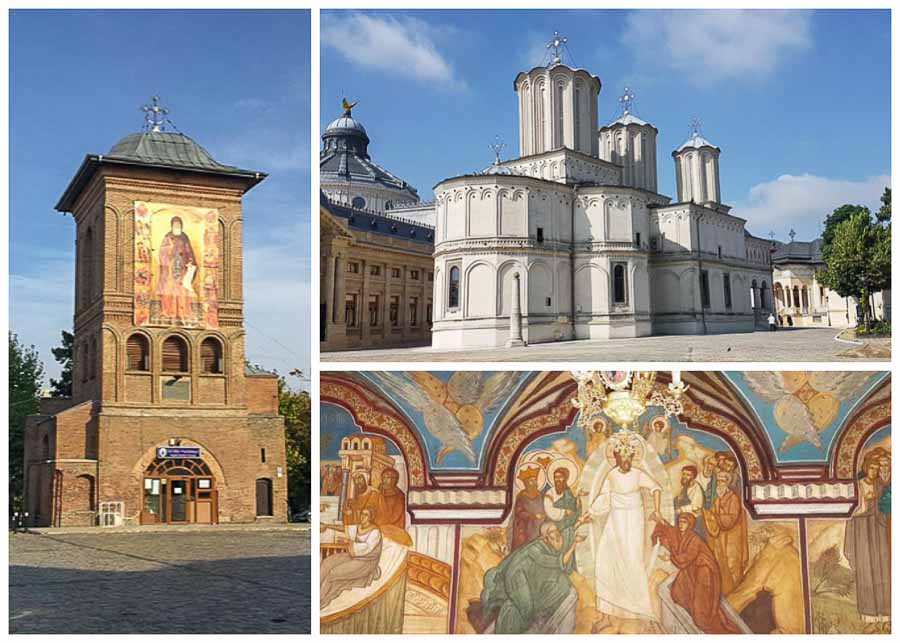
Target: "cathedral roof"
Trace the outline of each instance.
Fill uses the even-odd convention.
[[[322,135],[323,148],[320,154],[320,177],[323,182],[341,181],[379,186],[406,192],[406,196],[409,201],[418,201],[419,197],[415,189],[406,182],[380,166],[372,160],[368,152],[369,137],[362,123],[353,117],[351,111],[353,105],[348,105],[345,100],[345,110],[342,116],[332,121],[325,129]]]
[[[87,155],[56,207],[57,211],[68,212],[73,207],[75,200],[101,165],[136,166],[222,175],[230,175],[248,180],[248,190],[266,177],[266,173],[249,170],[222,164],[215,160],[207,150],[189,137],[179,132],[170,132],[153,129],[129,134],[115,143],[107,154]]]
[[[719,150],[719,148],[700,135],[699,132],[695,131],[690,138],[677,149],[676,152],[680,152],[686,149],[698,149],[704,147],[708,147]]]
[[[823,263],[822,252],[823,239],[819,238],[812,241],[792,241],[787,243],[775,242],[775,250],[772,255],[772,262],[777,264],[792,263]]]
[[[430,226],[407,220],[399,217],[351,207],[344,204],[334,203],[323,192],[320,196],[320,205],[334,216],[343,219],[350,229],[368,233],[374,233],[386,235],[415,242],[434,244],[434,229]]]
[[[603,127],[608,128],[617,125],[631,125],[648,126],[653,127],[653,125],[643,120],[628,111]]]

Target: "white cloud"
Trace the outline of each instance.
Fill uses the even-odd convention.
[[[333,48],[353,63],[362,67],[406,76],[419,81],[432,83],[441,88],[459,90],[465,89],[465,83],[457,77],[453,65],[438,49],[437,43],[447,38],[447,32],[437,28],[422,20],[405,16],[397,17],[391,16],[379,17],[358,13],[338,15],[332,14],[323,14],[321,35],[323,44]]]
[[[639,62],[654,66],[664,65],[678,72],[697,85],[707,85],[722,81],[765,78],[779,67],[791,55],[809,48],[812,44],[811,23],[812,11],[802,10],[637,10],[628,15],[622,41],[626,47],[636,52]]]
[[[774,180],[758,184],[751,188],[747,199],[734,207],[733,214],[746,219],[755,234],[768,236],[770,229],[776,233],[776,238],[785,239],[791,227],[797,231],[798,239],[812,238],[819,233],[819,224],[836,208],[844,204],[865,205],[875,212],[880,206],[880,198],[885,187],[890,185],[890,175],[878,175],[859,181],[841,180],[806,174],[802,175],[782,175]]]

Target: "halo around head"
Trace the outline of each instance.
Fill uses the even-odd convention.
[[[579,469],[577,465],[572,459],[561,457],[553,461],[547,470],[547,476],[548,480],[552,485],[554,473],[560,469],[566,469],[569,475],[567,483],[570,486],[575,486],[577,482],[579,474]]]
[[[534,462],[524,462],[516,468],[515,479],[515,485],[518,490],[525,489],[525,483],[523,478],[534,477],[536,478],[538,489],[542,489],[546,483],[547,477],[544,469]]]

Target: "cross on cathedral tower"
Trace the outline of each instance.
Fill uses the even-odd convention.
[[[151,105],[142,105],[141,109],[145,114],[145,128],[153,132],[159,132],[164,130],[167,117],[169,113],[169,109],[159,105],[159,96],[155,95],[151,97]]]
[[[495,165],[500,165],[501,161],[501,152],[506,146],[499,135],[497,135],[493,143],[489,144],[489,148],[494,152],[495,156]]]
[[[567,43],[567,38],[563,36],[562,37],[558,31],[555,31],[551,42],[546,45],[546,49],[553,51],[553,57],[551,61],[551,66],[556,65],[561,63],[560,49]]]
[[[634,92],[627,86],[625,86],[623,95],[618,98],[618,102],[619,101],[623,108],[623,115],[629,114],[632,110],[634,102],[635,96]]]
[[[693,117],[690,122],[689,125],[691,132],[691,136],[699,136],[701,133],[701,127],[702,123],[699,117]]]

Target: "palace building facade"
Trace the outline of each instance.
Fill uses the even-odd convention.
[[[57,211],[72,214],[76,225],[73,397],[44,399],[40,414],[27,418],[25,440],[25,509],[33,526],[110,525],[284,521],[288,518],[284,420],[278,413],[277,376],[245,365],[243,311],[242,250],[242,196],[267,175],[221,164],[186,135],[166,131],[155,101],[145,130],[124,137],[106,154],[88,154],[56,206]]]
[[[421,204],[415,189],[374,162],[368,152],[369,138],[363,125],[351,115],[352,106],[344,101],[344,115],[328,125],[322,136],[323,146],[320,156],[320,351],[430,345],[431,338],[434,280],[434,228],[417,215],[419,209],[430,215],[430,206]],[[396,213],[402,207],[402,216]]]

